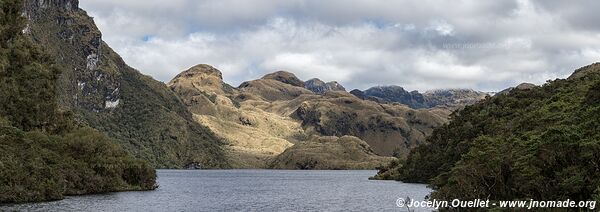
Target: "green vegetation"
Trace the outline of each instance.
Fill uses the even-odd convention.
[[[499,200],[527,199],[546,200],[591,200],[600,198],[600,63],[581,68],[569,79],[550,81],[542,86],[529,89],[515,89],[507,94],[489,98],[454,114],[450,123],[436,129],[428,139],[428,144],[414,149],[405,161],[397,161],[381,170],[376,179],[391,179],[409,182],[430,183],[434,190],[431,197],[435,199],[473,199],[477,198]]]
[[[52,59],[20,32],[25,28],[25,20],[21,14],[22,0],[2,0],[0,6],[0,203],[13,203],[62,199],[64,195],[72,195],[129,190],[144,190],[155,189],[156,172],[145,162],[135,159],[104,135],[89,128],[77,126],[70,113],[59,110],[56,95],[56,84],[59,72],[52,63]]]
[[[86,12],[80,9],[65,10],[68,2],[71,8],[77,8],[77,1],[29,1],[26,10],[30,19],[28,37],[56,59],[56,65],[62,71],[57,84],[58,103],[61,108],[68,108],[80,123],[98,130],[112,139],[137,158],[148,162],[157,168],[181,168],[192,163],[202,164],[202,168],[228,168],[229,164],[221,147],[221,141],[207,128],[196,123],[179,97],[164,84],[140,73],[126,64],[119,55],[103,42],[101,33]],[[88,67],[88,57],[93,54],[99,55],[96,66],[92,68]],[[119,101],[117,107],[106,108],[106,100]],[[43,3],[48,6],[39,6]]]

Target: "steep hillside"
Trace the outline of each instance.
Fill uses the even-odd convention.
[[[445,123],[446,118],[425,110],[415,110],[399,104],[381,104],[370,101],[365,101],[345,92],[330,92],[323,96],[308,99],[303,101],[289,102],[287,108],[297,108],[292,115],[301,122],[304,129],[308,132],[328,136],[342,136],[349,135],[358,137],[367,142],[378,155],[404,157],[409,150],[423,143],[426,136],[430,134],[433,128]]]
[[[388,156],[396,155],[403,158],[410,149],[420,144],[433,128],[442,124],[447,120],[445,116],[425,110],[415,110],[400,104],[384,104],[362,100],[351,94],[344,91],[330,91],[320,95],[298,86],[283,82],[298,78],[290,73],[277,72],[266,76],[280,75],[280,79],[287,79],[277,81],[266,77],[262,79],[251,81],[254,86],[248,87],[246,82],[240,86],[241,96],[259,96],[264,97],[259,99],[241,98],[236,98],[241,102],[261,109],[265,111],[283,116],[292,117],[302,123],[302,127],[308,135],[336,136],[340,137],[347,135],[359,137],[368,143],[377,154]],[[288,94],[287,91],[302,91]],[[273,90],[276,94],[268,93]]]
[[[27,0],[25,8],[29,24],[25,30],[26,34],[56,58],[57,65],[62,72],[59,79],[59,102],[61,107],[72,110],[80,122],[103,132],[118,142],[137,157],[148,161],[157,167],[168,168],[182,167],[190,163],[198,163],[207,168],[215,168],[228,166],[220,146],[220,141],[206,128],[196,123],[180,99],[162,83],[142,74],[130,67],[103,41],[100,33],[91,18],[83,10],[79,9],[77,0]]]
[[[135,159],[103,134],[89,128],[76,125],[69,111],[58,109],[56,83],[60,72],[53,63],[54,59],[22,34],[26,21],[22,16],[23,1],[18,0],[0,1],[0,154],[0,204],[56,200],[61,199],[66,195],[72,195],[130,190],[149,190],[155,188],[156,173],[146,162]]]
[[[431,110],[415,110],[400,104],[383,104],[371,101],[366,101],[344,91],[329,90],[317,93],[305,88],[311,81],[307,84],[289,72],[281,71],[266,75],[260,79],[242,83],[238,88],[233,88],[222,81],[221,72],[207,65],[198,65],[181,73],[169,83],[169,87],[182,98],[187,107],[192,111],[197,122],[207,126],[228,144],[227,154],[234,162],[234,167],[249,168],[267,168],[270,161],[294,145],[300,145],[293,152],[306,150],[312,136],[355,136],[365,141],[375,153],[384,156],[392,156],[405,157],[409,150],[421,144],[433,128],[446,122],[447,113]],[[339,167],[357,167],[349,165],[357,162],[346,158],[347,166],[335,165]],[[323,150],[313,154],[324,154]],[[376,163],[367,163],[373,167]]]
[[[450,123],[436,129],[428,139],[428,143],[413,150],[405,162],[397,162],[381,171],[377,178],[401,180],[407,182],[424,182],[431,183],[435,191],[431,197],[439,199],[465,199],[488,198],[498,200],[525,199],[546,200],[568,199],[577,200],[600,199],[600,94],[600,65],[594,64],[580,69],[568,79],[558,79],[537,87],[529,86],[525,89],[514,89],[503,95],[498,95],[466,108],[454,115]]]
[[[227,146],[226,152],[234,168],[266,168],[268,160],[292,146],[292,142],[298,137],[303,137],[304,132],[299,124],[290,118],[266,112],[234,99],[241,92],[223,82],[221,72],[213,67],[206,65],[197,65],[181,73],[170,82],[169,86],[173,91],[181,96],[187,106],[194,115],[196,121],[207,126],[226,142]],[[279,83],[274,80],[270,80]]]

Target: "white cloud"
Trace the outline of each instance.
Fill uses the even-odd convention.
[[[572,4],[555,1],[522,0],[510,1],[479,1],[473,0],[440,2],[432,0],[351,0],[320,1],[316,0],[259,0],[255,1],[235,0],[212,1],[208,0],[132,0],[128,1],[106,0],[81,0],[82,7],[90,12],[103,32],[104,38],[130,65],[162,81],[168,81],[179,72],[198,63],[211,64],[222,70],[226,81],[235,86],[244,81],[256,78],[275,70],[291,70],[303,79],[318,77],[326,81],[337,80],[348,88],[364,89],[376,85],[396,84],[411,89],[425,90],[439,88],[466,87],[484,90],[499,90],[525,81],[543,84],[548,78],[567,77],[575,68],[600,60],[600,27],[580,14],[594,15],[595,11],[584,4]],[[567,4],[565,11],[560,10],[562,4]]]

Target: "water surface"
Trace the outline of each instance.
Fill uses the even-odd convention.
[[[408,184],[391,181],[369,181],[368,177],[375,175],[375,171],[298,171],[262,170],[158,170],[158,182],[160,186],[157,190],[144,192],[126,192],[68,197],[64,200],[52,202],[5,206],[0,207],[0,211],[10,210],[31,211],[191,211],[407,211],[402,208],[398,208],[395,203],[398,198],[410,197],[417,200],[421,200],[432,191],[424,185],[418,184]]]

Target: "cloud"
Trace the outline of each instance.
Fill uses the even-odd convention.
[[[317,77],[327,81],[338,81],[348,88],[364,89],[376,85],[399,85],[409,89],[427,90],[441,88],[471,88],[483,90],[499,90],[523,82],[544,83],[547,79],[567,77],[575,68],[600,60],[600,28],[593,8],[582,4],[571,4],[558,1],[525,0],[507,1],[479,1],[471,0],[444,2],[429,0],[373,0],[334,0],[328,1],[306,0],[292,0],[288,1],[268,0],[247,1],[243,0],[173,0],[169,1],[151,0],[141,1],[87,0],[80,3],[94,17],[106,40],[130,65],[162,81],[168,81],[179,72],[198,63],[211,64],[222,70],[226,81],[235,86],[243,82],[277,70],[290,70],[304,80]]]

